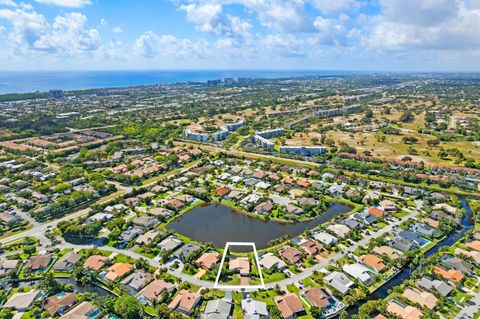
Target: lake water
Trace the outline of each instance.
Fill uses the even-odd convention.
[[[347,205],[336,203],[331,203],[327,210],[320,216],[310,221],[293,223],[282,223],[270,220],[266,221],[240,213],[224,205],[210,203],[203,206],[197,207],[186,213],[168,225],[168,228],[173,229],[179,233],[200,242],[212,242],[216,248],[224,248],[226,241],[247,242],[255,242],[257,249],[261,249],[266,248],[269,241],[288,234],[293,238],[308,229],[311,229],[319,225],[328,221],[336,216],[349,212],[352,209]]]

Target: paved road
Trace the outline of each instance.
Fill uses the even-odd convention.
[[[480,311],[480,292],[477,292],[471,300],[472,304],[464,307],[461,310],[454,319],[473,318],[476,313]]]

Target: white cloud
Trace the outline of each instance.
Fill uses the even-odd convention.
[[[17,5],[14,1],[10,0],[0,0],[0,6],[7,6],[16,7]]]
[[[100,20],[100,25],[103,26],[107,26],[108,24],[107,20],[103,18]]]
[[[102,47],[102,43],[98,31],[94,29],[89,29],[86,27],[87,17],[80,13],[69,13],[55,17],[54,21],[51,25],[44,16],[34,11],[27,11],[20,9],[13,10],[3,9],[0,12],[0,17],[9,21],[12,25],[12,30],[9,34],[10,46],[15,54],[29,56],[32,54],[52,54],[62,56],[72,56],[95,55]]]
[[[92,3],[91,0],[33,0],[39,3],[63,7],[77,8],[82,7],[86,5],[90,5]]]
[[[349,12],[356,11],[365,5],[365,2],[361,1],[353,0],[311,0],[314,7],[326,14],[337,14],[345,12]]]
[[[478,30],[480,30],[480,8],[471,8],[466,1],[436,0],[427,0],[418,2],[411,0],[382,0],[383,9],[380,15],[372,18],[362,39],[364,44],[369,48],[385,50],[403,51],[412,53],[416,50],[431,50],[435,51],[450,50],[464,51],[480,49],[480,38]]]
[[[112,29],[113,34],[114,33],[122,33],[123,31],[121,27],[119,26],[118,26]]]
[[[209,44],[205,41],[194,42],[188,39],[180,39],[170,35],[158,35],[151,31],[147,31],[138,38],[136,40],[133,45],[133,54],[146,58],[152,58],[162,56],[173,60],[180,59],[190,59],[200,57],[206,57],[209,50]]]
[[[211,2],[213,3],[202,3],[197,4],[193,3],[186,5],[181,5],[179,10],[184,10],[187,15],[187,21],[194,23],[197,29],[201,31],[229,37],[248,37],[250,34],[251,25],[250,23],[239,18],[239,17],[223,13],[221,4]]]

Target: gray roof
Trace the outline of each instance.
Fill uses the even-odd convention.
[[[227,319],[229,316],[232,306],[232,304],[222,299],[218,299],[216,300],[212,300],[207,303],[204,313],[207,319]]]
[[[446,296],[451,292],[453,288],[449,285],[443,281],[437,280],[438,279],[432,280],[431,278],[424,276],[418,283],[419,286],[428,290],[434,290],[438,291],[441,295]]]
[[[56,262],[54,266],[54,270],[68,270],[72,268],[74,264],[78,262],[81,258],[81,255],[78,254],[73,251],[71,251],[63,256]]]
[[[344,294],[345,293],[349,290],[349,288],[353,283],[346,275],[340,272],[333,272],[324,278],[327,283],[331,286],[336,289],[340,292]]]
[[[122,282],[122,284],[126,285],[135,290],[138,291],[154,279],[153,275],[143,270],[137,270],[125,278]]]
[[[471,274],[473,271],[475,267],[474,265],[457,257],[452,257],[448,255],[445,255],[442,262],[446,267],[455,269],[463,273]]]
[[[200,249],[202,249],[200,247],[194,244],[190,243],[185,245],[176,251],[175,250],[174,256],[178,258],[179,258],[182,256],[185,258],[187,258]]]
[[[241,300],[241,306],[244,313],[244,318],[249,318],[251,319],[256,318],[265,317],[269,316],[267,309],[266,303],[254,300],[250,298],[246,299]]]

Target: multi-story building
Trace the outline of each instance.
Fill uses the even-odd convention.
[[[259,135],[254,135],[252,138],[253,142],[264,148],[267,148],[273,151],[274,149],[274,143],[267,139]]]
[[[184,136],[190,139],[202,142],[206,142],[208,140],[209,136],[208,134],[204,133],[198,133],[194,132],[187,128],[183,131]]]
[[[285,132],[284,128],[278,128],[276,129],[268,130],[257,132],[254,134],[260,136],[266,139],[270,138],[277,137],[281,136],[285,134]]]

